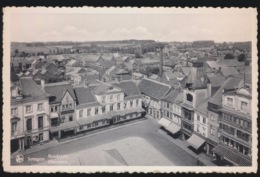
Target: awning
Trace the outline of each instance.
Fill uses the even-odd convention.
[[[50,116],[51,120],[53,118],[58,118],[59,116],[57,112],[51,112]]]
[[[173,134],[177,133],[177,132],[182,128],[174,123],[172,123],[168,126],[164,128]]]
[[[158,122],[158,124],[164,127],[166,127],[170,125],[171,123],[171,121],[165,118],[161,118]]]
[[[60,125],[53,127],[50,128],[51,133],[52,132],[56,132],[62,130],[70,130],[71,128],[71,130],[79,126],[79,125],[76,121],[72,121],[72,122],[61,123]]]
[[[220,144],[218,145],[214,148],[213,147],[213,152],[222,157],[226,160],[230,162],[235,165],[240,166],[251,166],[252,164],[252,163],[249,157],[244,157],[237,152],[235,152],[227,147],[224,147],[224,146]]]
[[[199,148],[200,148],[205,141],[204,139],[195,134],[192,134],[192,135],[187,141],[191,146],[197,150]]]

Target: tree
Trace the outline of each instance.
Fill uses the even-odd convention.
[[[16,57],[17,56],[19,55],[19,50],[17,49],[16,48],[14,52]]]
[[[224,58],[225,59],[234,59],[234,55],[230,53],[227,53]]]
[[[243,53],[239,55],[237,59],[238,59],[239,62],[244,62],[246,59],[246,55]]]

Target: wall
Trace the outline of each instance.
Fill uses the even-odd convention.
[[[216,113],[209,110],[208,113],[209,117],[208,122],[208,138],[212,140],[213,141],[218,143],[219,142],[218,133],[219,124],[218,122],[219,118],[219,114]],[[211,126],[214,130],[212,135],[211,133]],[[212,115],[214,118],[214,120],[212,120]]]
[[[207,115],[201,114],[199,112],[195,111],[194,116],[194,131],[195,131],[200,134],[206,138],[208,137],[208,120]],[[205,123],[203,123],[203,118],[205,118]],[[198,120],[197,118],[199,115],[200,119]]]

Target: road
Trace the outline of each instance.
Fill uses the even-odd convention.
[[[80,137],[75,140],[67,142],[67,143],[60,145],[47,149],[26,155],[24,157],[25,161],[20,165],[37,165],[38,161],[28,161],[27,158],[41,158],[48,159],[48,154],[54,155],[58,154],[60,155],[69,154],[88,149],[105,144],[124,139],[131,137],[139,137],[144,139],[152,145],[156,149],[162,153],[166,158],[178,166],[196,166],[196,159],[166,138],[161,134],[157,132],[159,125],[154,122],[154,121],[150,119],[146,119],[135,124],[128,125],[124,127],[108,131],[101,132],[92,136]],[[15,161],[15,159],[12,159],[11,162],[12,165],[19,165]]]

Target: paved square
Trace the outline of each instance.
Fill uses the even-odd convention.
[[[125,165],[126,166],[157,166],[161,165],[166,166],[172,166],[176,165],[169,160],[160,152],[144,139],[139,137],[130,137],[95,147],[77,152],[78,153],[74,153],[68,154],[68,158],[58,158],[50,159],[37,165],[41,165],[72,165],[79,166],[77,165],[92,166],[106,166],[110,165],[119,166]]]

